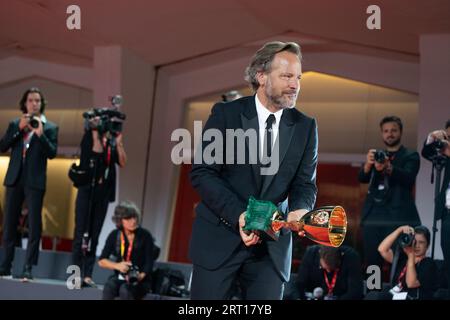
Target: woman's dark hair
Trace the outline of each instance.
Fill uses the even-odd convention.
[[[136,218],[139,224],[140,220],[140,211],[138,207],[133,202],[129,201],[122,201],[116,206],[112,219],[116,226],[120,228],[122,224],[122,219],[125,219]]]
[[[25,91],[19,103],[20,107],[20,109],[23,113],[27,113],[26,103],[28,98],[28,95],[31,93],[37,93],[40,95],[41,101],[40,113],[43,114],[45,110],[46,104],[47,106],[47,102],[45,99],[43,94],[40,89],[36,87],[33,87]]]
[[[428,228],[422,225],[418,226],[417,225],[414,229],[414,233],[416,234],[420,234],[424,236],[425,237],[427,242],[427,246],[431,245],[430,244],[430,232]]]

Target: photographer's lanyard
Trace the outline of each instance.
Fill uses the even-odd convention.
[[[124,259],[124,261],[131,261],[131,254],[133,246],[134,238],[129,244],[126,257],[124,258],[125,246],[125,241],[124,234],[125,233],[121,232],[121,253],[122,259]]]
[[[336,269],[334,272],[331,283],[329,282],[326,270],[323,271],[324,275],[325,282],[327,286],[328,290],[327,296],[331,296],[333,295],[333,291],[336,284],[337,276],[339,269]]]
[[[405,266],[402,270],[397,280],[397,286],[401,289],[403,289],[403,286],[402,282],[404,277],[405,277],[407,269],[407,265],[405,265]]]

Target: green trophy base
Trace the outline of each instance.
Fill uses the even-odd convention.
[[[250,197],[247,208],[245,218],[245,225],[243,231],[254,232],[260,235],[266,235],[274,240],[278,240],[280,231],[274,231],[272,227],[272,222],[276,220],[280,215],[278,209],[272,202],[268,201],[261,200],[257,200],[253,197]]]

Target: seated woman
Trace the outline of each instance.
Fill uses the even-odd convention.
[[[151,280],[150,276],[153,268],[154,260],[154,245],[153,238],[149,231],[139,226],[140,215],[139,210],[133,202],[123,201],[115,209],[113,220],[116,224],[117,228],[110,233],[107,239],[98,263],[100,267],[116,271],[115,274],[110,277],[104,286],[103,295],[103,299],[107,300],[119,297],[122,299],[141,299],[151,290]]]
[[[425,300],[432,299],[434,291],[437,289],[437,268],[434,262],[431,258],[425,256],[430,243],[430,231],[424,226],[418,226],[414,228],[407,226],[401,226],[385,238],[379,246],[378,250],[383,258],[388,262],[392,264],[395,269],[392,280],[391,288],[380,292],[370,292],[365,298],[369,300],[389,300],[393,299],[404,300]],[[399,250],[397,259],[394,256],[393,247],[396,242]],[[408,238],[412,240],[409,244]]]

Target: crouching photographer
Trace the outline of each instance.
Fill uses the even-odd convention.
[[[141,299],[151,290],[151,273],[153,268],[155,248],[152,235],[145,229],[139,227],[140,214],[139,210],[134,203],[127,201],[122,201],[115,209],[113,220],[117,228],[110,233],[106,241],[98,263],[100,267],[115,271],[114,275],[111,276],[106,283],[103,290],[103,300],[109,300],[119,297],[124,300]]]
[[[382,257],[388,262],[392,264],[391,269],[391,287],[387,288],[380,292],[372,292],[365,298],[371,300],[425,300],[432,299],[434,292],[437,288],[437,269],[433,259],[425,256],[430,243],[430,231],[424,226],[418,226],[414,228],[410,226],[401,226],[385,238],[379,246],[378,250]]]

